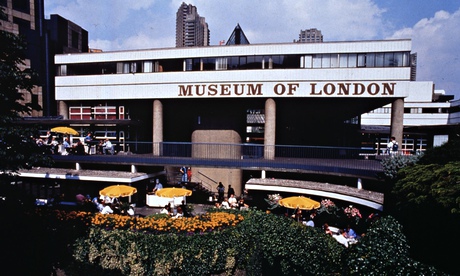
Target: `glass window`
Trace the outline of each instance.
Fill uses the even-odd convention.
[[[403,65],[403,53],[401,52],[396,52],[398,53],[394,53],[394,66],[397,67],[402,67]]]
[[[215,58],[204,58],[202,59],[203,63],[203,70],[207,71],[211,70],[215,70]]]
[[[216,61],[215,66],[215,70],[227,70],[227,58],[217,58]]]
[[[357,66],[360,67],[365,67],[366,65],[366,55],[364,54],[358,54],[357,59]]]
[[[339,63],[338,56],[338,54],[331,54],[330,57],[330,67],[334,68],[338,67]]]
[[[148,73],[153,72],[153,62],[151,61],[144,61],[143,66],[143,72]]]
[[[318,54],[319,55],[313,55],[313,66],[311,67],[316,68],[321,68],[321,61],[322,55]]]
[[[357,65],[357,54],[348,54],[348,67],[356,67]]]
[[[312,68],[312,56],[310,55],[308,55],[303,58],[305,58],[304,63],[304,68]]]
[[[341,68],[345,68],[348,67],[348,55],[346,54],[340,54],[339,59],[339,65]]]
[[[322,57],[322,68],[330,68],[331,63],[330,60],[330,54],[323,54]]]
[[[383,67],[384,61],[384,54],[382,53],[376,53],[375,60],[375,66],[378,67]]]
[[[366,56],[366,67],[375,67],[375,53],[367,53]]]
[[[394,53],[385,53],[384,56],[384,67],[393,67],[395,66],[394,57]]]

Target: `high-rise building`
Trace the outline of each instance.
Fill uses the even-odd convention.
[[[183,2],[177,12],[176,17],[176,47],[204,46],[209,46],[210,38],[210,32],[207,24],[204,17],[200,17],[195,6]]]
[[[322,35],[320,30],[318,30],[315,28],[310,28],[312,29],[302,30],[300,31],[299,36],[299,40],[296,42],[303,43],[314,43],[323,42],[323,35]]]
[[[55,98],[54,79],[55,75],[54,54],[60,54],[82,52],[88,52],[88,32],[72,22],[65,19],[58,15],[51,15],[49,20],[44,18],[44,0],[1,0],[0,6],[6,14],[5,18],[0,19],[0,30],[23,36],[27,44],[26,57],[23,68],[29,68],[38,73],[38,86],[33,88],[32,93],[24,93],[24,102],[29,103],[37,104],[42,107],[42,111],[34,111],[29,115],[33,117],[44,116],[55,116],[57,113],[57,106]]]

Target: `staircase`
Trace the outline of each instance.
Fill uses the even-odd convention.
[[[167,185],[173,187],[184,187],[188,189],[193,191],[193,193],[189,200],[200,202],[209,201],[209,197],[213,197],[216,195],[216,191],[213,190],[213,187],[217,184],[212,184],[213,180],[207,179],[199,172],[193,172],[192,181],[188,182],[182,182],[182,175],[180,171],[180,167],[170,166],[165,167]]]

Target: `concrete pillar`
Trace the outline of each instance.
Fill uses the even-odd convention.
[[[360,178],[358,178],[357,184],[357,188],[360,189],[362,189],[362,179]]]
[[[275,149],[276,127],[276,104],[274,100],[270,98],[266,100],[265,105],[265,114],[264,147],[264,159],[275,159]]]
[[[156,99],[153,103],[153,155],[156,156],[160,156],[161,151],[160,150],[160,143],[163,142],[163,107],[161,101],[157,100]]]
[[[77,172],[79,170],[81,170],[81,165],[78,163],[76,163],[76,168]]]
[[[65,101],[59,101],[58,108],[58,115],[64,116],[63,117],[63,119],[69,119],[69,112],[68,107]]]
[[[403,98],[399,98],[394,100],[392,104],[391,113],[391,129],[390,131],[391,135],[389,136],[394,136],[400,147],[401,148],[402,141],[403,137],[404,117],[404,100]]]
[[[263,170],[261,172],[261,179],[265,179],[266,177],[266,172],[267,171]]]
[[[137,173],[137,167],[135,165],[131,165],[131,173]]]

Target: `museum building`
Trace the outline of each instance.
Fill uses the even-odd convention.
[[[411,52],[411,39],[394,40],[310,43],[257,44],[155,49],[92,53],[79,53],[55,55],[56,72],[55,83],[59,114],[84,136],[87,131],[103,134],[113,139],[148,141],[154,144],[166,142],[219,143],[258,143],[264,145],[263,157],[269,159],[274,157],[273,145],[294,145],[356,147],[362,147],[361,115],[373,113],[380,108],[387,107],[388,129],[383,137],[395,136],[399,143],[403,143],[405,103],[407,99],[423,99],[431,102],[435,94],[433,81],[415,81],[416,69],[416,55]],[[161,154],[153,148],[153,154]]]

